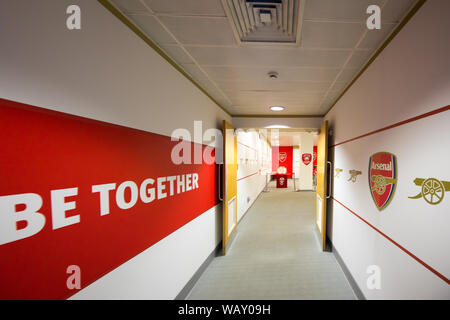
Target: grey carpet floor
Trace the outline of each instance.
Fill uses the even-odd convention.
[[[343,272],[332,253],[320,251],[319,241],[314,230],[315,192],[293,192],[292,184],[288,190],[275,189],[272,181],[268,193],[262,193],[238,225],[236,236],[226,256],[216,257],[195,284],[187,299],[247,299],[251,300],[258,299],[356,299],[354,294]]]

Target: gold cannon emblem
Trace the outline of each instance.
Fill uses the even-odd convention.
[[[335,177],[338,178],[340,174],[343,170],[344,169],[336,168],[335,171]]]
[[[396,183],[396,179],[390,178],[380,175],[374,175],[373,174],[372,179],[374,186],[370,189],[380,195],[383,195],[386,189],[386,185],[390,184],[394,184]]]
[[[350,178],[346,181],[350,181],[354,183],[356,182],[357,176],[362,174],[362,172],[357,170],[349,170],[350,176]]]
[[[416,186],[421,187],[421,192],[415,196],[407,198],[414,199],[418,199],[423,197],[426,202],[432,205],[437,205],[443,200],[445,192],[450,191],[450,181],[440,181],[434,178],[422,179],[424,178],[417,178],[413,181]]]

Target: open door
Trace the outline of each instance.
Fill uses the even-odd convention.
[[[330,196],[328,193],[329,184],[328,186],[328,175],[331,174],[331,167],[329,173],[327,173],[327,166],[332,164],[328,160],[328,121],[325,121],[321,127],[319,135],[317,151],[317,178],[316,201],[316,225],[321,236],[322,250],[325,251],[326,247],[326,218],[327,200]]]
[[[223,123],[223,172],[222,170],[223,183],[222,187],[223,193],[223,227],[222,254],[226,255],[227,245],[237,225],[237,139],[234,133],[234,128],[229,123],[224,120]]]

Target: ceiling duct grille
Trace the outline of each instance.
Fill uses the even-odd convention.
[[[305,2],[304,0],[221,0],[224,7],[238,43],[254,43],[299,44],[300,40],[302,19]]]

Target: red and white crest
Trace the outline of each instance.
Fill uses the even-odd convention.
[[[287,157],[287,152],[280,152],[279,155],[279,161],[282,162],[286,161]]]
[[[380,152],[371,156],[369,162],[369,185],[371,194],[376,206],[380,211],[387,207],[391,200],[392,200],[397,182],[397,167],[396,156],[390,153],[384,152]]]
[[[305,165],[307,165],[311,163],[312,159],[312,154],[308,153],[304,153],[306,154],[302,154],[302,160]]]

